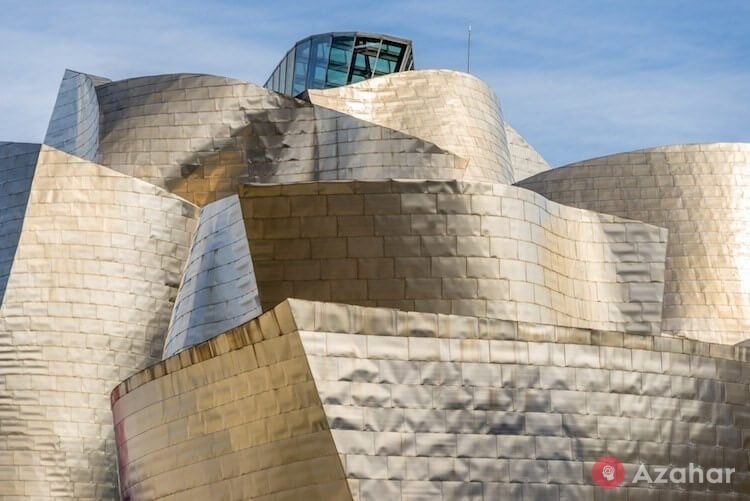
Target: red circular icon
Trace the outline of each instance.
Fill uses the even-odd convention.
[[[620,461],[613,457],[602,457],[592,466],[592,477],[596,485],[604,489],[612,489],[618,487],[624,481],[625,473],[624,467]]]

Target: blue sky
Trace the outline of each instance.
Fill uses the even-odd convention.
[[[304,2],[208,1],[117,2],[78,0],[61,2],[0,0],[0,117],[0,140],[41,142],[64,68],[70,68],[115,79],[156,73],[200,72],[224,75],[262,84],[284,52],[298,39],[317,32],[357,30],[387,33],[414,40],[417,68],[466,69],[466,26],[472,24],[472,73],[489,83],[501,100],[505,117],[553,166],[611,153],[664,144],[727,141],[750,141],[750,2],[744,1],[510,1],[460,2],[450,1],[384,1],[373,3],[333,1]]]

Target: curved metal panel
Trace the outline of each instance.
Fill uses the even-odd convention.
[[[99,144],[99,106],[95,86],[104,83],[104,79],[77,72],[70,70],[66,70],[62,80],[45,138],[44,143],[71,154],[92,161],[96,161]]]
[[[198,225],[175,304],[164,349],[163,359],[183,350],[211,338],[249,321],[262,313],[239,198],[235,195],[207,205],[202,208]]]
[[[101,134],[99,162],[116,170],[144,180],[173,192],[197,204],[201,205],[232,194],[237,177],[246,174],[247,168],[241,151],[235,147],[231,132],[247,124],[244,109],[270,108],[291,102],[262,88],[225,78],[206,75],[179,74],[137,78],[115,82],[97,88],[101,112]],[[203,165],[202,157],[215,154],[222,162],[215,162],[210,168]]]
[[[308,95],[313,104],[336,110],[349,115],[426,140],[469,161],[465,179],[511,184],[514,178],[502,114],[499,101],[493,92],[484,82],[468,74],[445,70],[422,70],[390,74],[343,87],[321,90],[309,90]]]
[[[588,160],[536,175],[518,184],[561,203],[639,220],[669,228],[665,276],[665,290],[662,329],[667,333],[707,341],[732,344],[747,339],[750,331],[750,194],[750,144],[719,143],[706,145],[681,145],[661,147]]]
[[[556,204],[530,191],[507,185],[456,182],[395,180],[387,182],[346,182],[287,185],[242,185],[240,190],[257,280],[264,308],[290,297],[392,307],[409,310],[451,313],[600,329],[660,333],[666,229]]]
[[[414,177],[461,178],[467,176],[466,161],[430,142],[340,113],[286,97],[254,85],[222,78],[202,75],[167,75],[122,81],[98,87],[102,113],[100,162],[118,171],[135,176],[162,187],[200,205],[234,194],[239,179],[245,177],[260,182],[294,182],[327,179]]]
[[[112,392],[112,405],[115,425],[122,497],[133,501],[169,499],[251,499],[255,500],[304,499],[315,501],[352,500],[299,336],[293,329],[293,321],[288,311],[278,322],[274,312],[268,312],[260,319],[192,348],[128,379]]]
[[[25,213],[40,149],[40,144],[10,143],[0,143],[0,305],[2,305],[5,290],[23,225],[23,221]]]
[[[174,299],[195,224],[196,207],[154,186],[43,145],[35,172],[19,242],[0,312],[0,413],[0,455],[4,458],[0,496],[29,499],[55,497],[82,500],[115,499],[117,481],[108,389],[137,370],[159,361]]]
[[[551,167],[546,161],[511,125],[506,122],[505,127],[505,131],[512,163],[515,182],[517,182],[541,172],[549,170]]]
[[[599,499],[602,491],[590,480],[593,463],[603,456],[615,456],[623,463],[627,481],[611,493],[629,498],[654,490],[681,498],[704,495],[707,483],[691,482],[654,489],[647,483],[630,483],[642,463],[650,468],[687,467],[733,469],[729,483],[709,484],[714,500],[741,499],[749,490],[748,448],[740,438],[747,432],[748,378],[744,376],[750,351],[666,338],[477,318],[289,300],[254,321],[133,376],[112,392],[124,495],[132,499],[212,498],[237,497],[260,499],[415,499]]]

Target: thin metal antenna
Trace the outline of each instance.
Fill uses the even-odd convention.
[[[470,73],[470,64],[471,44],[471,26],[469,23],[468,30],[468,35],[467,56],[467,73]]]

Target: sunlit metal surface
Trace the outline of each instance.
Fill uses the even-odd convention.
[[[188,349],[132,377],[118,387],[112,394],[122,498],[132,500],[177,499],[270,499],[352,500],[344,473],[300,338],[288,308],[279,309],[201,345]]]
[[[505,132],[512,164],[513,168],[514,180],[517,182],[536,174],[550,169],[551,167],[546,161],[511,125],[505,122]]]
[[[392,307],[409,310],[449,313],[610,330],[659,333],[667,230],[646,224],[568,207],[549,201],[531,191],[512,186],[450,181],[397,180],[273,185],[242,185],[240,192],[261,299],[266,308],[290,297]]]
[[[115,499],[117,487],[114,440],[108,392],[118,381],[160,359],[163,342],[197,214],[193,205],[149,184],[43,145],[36,166],[18,243],[0,312],[0,499]]]
[[[750,331],[749,145],[728,144],[666,147],[587,161],[555,170],[503,119],[498,98],[476,77],[452,71],[409,71],[376,76],[412,66],[407,54],[367,39],[353,43],[346,73],[339,63],[348,43],[331,36],[329,52],[295,76],[297,53],[275,69],[269,85],[296,98],[233,79],[190,73],[112,81],[72,71],[65,72],[46,138],[52,146],[0,144],[0,498],[9,500],[60,499],[139,500],[226,499],[296,500],[471,499],[600,499],[589,475],[592,462],[605,454],[621,459],[630,475],[639,464],[736,468],[733,484],[650,489],[626,485],[614,492],[615,499],[740,499],[749,495],[750,351],[734,344]]]
[[[327,179],[442,178],[510,183],[534,168],[543,168],[542,159],[516,134],[512,134],[520,175],[514,173],[499,102],[489,87],[472,76],[450,71],[414,71],[387,75],[336,89],[309,92],[310,104],[239,80],[207,75],[181,74],[143,77],[113,82],[68,70],[63,80],[47,138],[54,146],[160,186],[201,206],[236,192],[238,178],[267,182],[294,182]]]
[[[254,85],[225,78],[201,75],[164,75],[116,82],[97,88],[101,106],[102,136],[99,156],[100,162],[117,170],[152,182],[200,205],[236,193],[237,180],[242,177],[264,182],[293,182],[326,179],[421,177],[463,178],[467,161],[423,139],[394,131],[350,116],[287,97]]]
[[[207,205],[202,208],[196,232],[175,304],[164,349],[164,358],[234,328],[258,316],[262,312],[238,196],[234,195]]]
[[[120,384],[112,394],[123,492],[128,499],[295,499],[443,499],[598,499],[600,490],[590,482],[590,465],[604,455],[618,456],[631,479],[640,464],[686,466],[693,461],[707,467],[736,468],[732,483],[710,491],[712,499],[737,499],[747,493],[750,477],[744,435],[749,392],[746,371],[747,350],[693,341],[465,317],[289,300],[252,322],[158,364]],[[684,484],[682,490],[666,489],[681,498],[705,493],[706,484]],[[615,493],[624,498],[644,496],[644,487],[624,484]]]
[[[750,338],[750,144],[677,145],[609,156],[577,163],[537,175],[518,184],[561,203],[643,221],[669,228],[662,329],[668,333],[707,341],[733,344]]]
[[[308,95],[313,104],[336,110],[373,123],[424,139],[469,160],[467,168],[473,180],[504,183],[512,183],[514,178],[500,104],[493,91],[482,81],[468,74],[445,70],[426,70],[390,74],[343,87],[321,90],[309,90]]]

